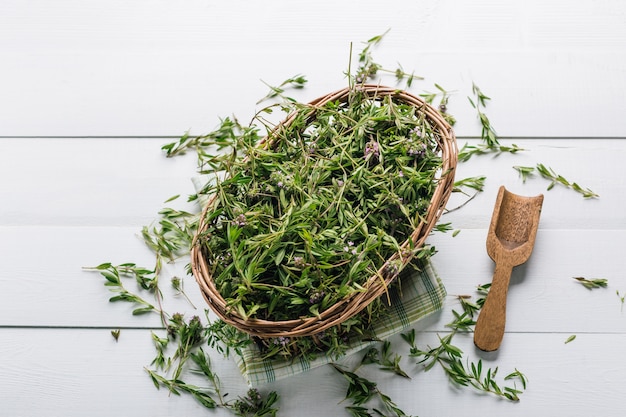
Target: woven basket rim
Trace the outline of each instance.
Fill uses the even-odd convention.
[[[272,321],[255,318],[243,318],[230,308],[215,286],[210,273],[208,264],[202,253],[198,238],[206,225],[204,221],[215,197],[210,197],[202,211],[197,233],[191,248],[191,269],[206,302],[219,318],[231,325],[251,335],[262,338],[310,336],[337,325],[358,313],[373,301],[387,291],[387,286],[399,275],[387,276],[383,272],[384,264],[376,274],[371,276],[363,286],[365,291],[353,293],[323,311],[317,316],[304,317],[290,320]],[[333,101],[344,101],[355,88],[364,92],[372,98],[390,96],[404,103],[417,107],[424,113],[432,127],[438,132],[439,141],[437,145],[442,157],[441,173],[424,218],[400,248],[406,248],[410,244],[416,247],[421,247],[442,214],[453,187],[456,167],[458,150],[455,136],[452,128],[438,111],[419,97],[400,89],[373,84],[365,84],[352,87],[346,87],[318,97],[307,104],[313,113],[320,106]],[[289,124],[298,113],[292,113],[277,125],[275,129]],[[386,261],[395,261],[401,256],[396,253]],[[409,259],[401,259],[403,267],[408,263]],[[261,140],[260,144],[266,144],[267,136]]]

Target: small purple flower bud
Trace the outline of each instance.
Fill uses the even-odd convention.
[[[297,256],[296,255],[293,259],[294,266],[298,268],[303,268],[306,264],[303,257]]]
[[[413,156],[417,159],[423,158],[426,154],[426,145],[423,143],[421,143],[415,147],[411,148],[407,151],[408,155]]]
[[[260,392],[255,388],[250,388],[247,393],[248,397],[253,403],[257,404],[261,402],[262,398]]]
[[[237,226],[242,227],[246,225],[246,217],[244,214],[240,214],[233,220],[233,224]]]
[[[422,138],[423,136],[423,132],[421,128],[417,126],[410,131],[410,133],[418,138]]]
[[[283,347],[287,346],[287,343],[288,345],[290,339],[287,337],[282,337],[282,336],[273,339],[273,343],[276,345],[279,345]]]
[[[366,159],[371,156],[373,158],[378,158],[380,154],[380,150],[378,142],[371,140],[371,141],[367,143],[364,152],[364,158],[367,158]]]
[[[309,303],[312,304],[316,304],[322,301],[325,295],[325,292],[323,291],[317,291],[311,295],[309,299]]]

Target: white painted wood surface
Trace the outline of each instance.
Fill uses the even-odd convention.
[[[427,79],[416,84],[414,92],[433,91],[435,82],[454,92],[449,108],[458,120],[459,143],[478,144],[479,125],[467,99],[474,81],[493,99],[486,111],[505,144],[515,143],[528,150],[517,155],[481,156],[459,166],[459,177],[486,175],[486,190],[461,209],[444,216],[461,233],[432,235],[439,252],[434,259],[450,295],[444,311],[419,326],[418,343],[434,343],[457,306],[454,295],[471,294],[477,284],[489,282],[493,268],[484,244],[497,188],[502,184],[518,194],[546,194],[535,250],[528,264],[515,270],[509,296],[507,330],[501,350],[489,355],[475,351],[469,336],[456,339],[471,359],[480,358],[503,374],[517,368],[529,377],[529,387],[516,405],[450,385],[439,370],[424,372],[412,364],[399,337],[393,339],[414,379],[408,381],[377,373],[370,376],[408,413],[424,417],[446,415],[624,415],[626,316],[617,293],[626,294],[624,250],[626,238],[625,194],[626,120],[626,3],[619,1],[527,1],[516,5],[493,1],[340,2],[320,1],[302,6],[286,1],[63,1],[9,0],[0,3],[0,260],[0,416],[173,416],[228,415],[222,410],[207,412],[191,399],[156,390],[143,369],[155,356],[149,333],[160,326],[156,317],[132,317],[128,307],[108,303],[102,277],[81,269],[102,262],[152,264],[152,256],[137,236],[171,195],[193,193],[194,156],[166,159],[159,148],[187,130],[201,134],[214,128],[219,118],[234,114],[247,121],[267,89],[259,80],[275,83],[300,72],[309,77],[309,87],[293,94],[303,100],[342,86],[349,45],[391,29],[373,56],[393,69],[397,62]],[[267,386],[281,394],[279,416],[343,415],[344,383],[328,367]],[[523,183],[512,165],[532,166],[540,162],[601,195],[589,201],[560,186],[546,192],[547,181],[535,177]],[[247,389],[231,361],[213,357],[225,389],[234,397]],[[588,291],[572,280],[574,276],[609,279],[609,288]],[[170,309],[194,313],[186,302],[166,292]],[[197,306],[204,305],[191,277],[185,278],[185,288]],[[168,274],[182,274],[185,260],[167,267]],[[122,328],[117,344],[109,331]]]

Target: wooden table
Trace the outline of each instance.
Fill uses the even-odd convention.
[[[391,29],[373,53],[376,61],[394,70],[398,62],[425,79],[414,83],[412,92],[436,92],[435,82],[452,93],[448,109],[459,121],[455,127],[459,144],[480,144],[480,124],[466,97],[472,95],[472,82],[492,98],[485,111],[504,145],[516,144],[527,150],[513,155],[482,155],[459,165],[458,178],[486,176],[485,190],[463,207],[444,216],[460,234],[434,234],[429,241],[439,249],[433,260],[450,295],[442,312],[418,325],[418,345],[435,344],[459,307],[457,295],[475,295],[475,286],[490,281],[494,265],[485,252],[485,238],[499,185],[521,195],[546,195],[534,252],[527,264],[515,269],[509,294],[507,329],[501,349],[488,355],[473,348],[471,334],[455,336],[469,361],[483,360],[483,366],[498,367],[500,376],[519,368],[528,378],[528,387],[517,404],[453,385],[438,367],[424,373],[399,337],[390,339],[412,377],[411,381],[373,370],[367,375],[408,414],[423,416],[623,415],[626,378],[626,315],[624,311],[626,218],[624,210],[626,143],[626,3],[619,1],[528,1],[514,5],[497,1],[343,2],[319,1],[305,6],[285,1],[75,1],[11,0],[0,3],[0,260],[0,414],[8,416],[186,416],[229,415],[223,408],[209,413],[191,398],[156,390],[145,371],[155,354],[150,332],[161,332],[158,317],[130,315],[132,306],[113,304],[100,276],[82,269],[107,261],[152,266],[155,258],[139,238],[142,226],[151,224],[169,196],[193,194],[194,155],[167,160],[159,148],[189,130],[195,135],[213,130],[220,118],[235,115],[242,121],[250,120],[267,88],[260,80],[274,85],[300,72],[310,80],[306,88],[289,94],[303,101],[344,86],[350,41],[359,52],[365,40]],[[328,366],[261,388],[279,391],[280,416],[344,415],[346,383]],[[532,166],[542,163],[601,196],[588,201],[560,184],[547,192],[548,181],[536,176],[523,183],[513,165]],[[212,352],[214,366],[232,399],[247,389],[233,362]],[[170,309],[203,316],[205,306],[191,276],[184,277],[185,288],[198,310],[166,288]],[[609,287],[588,290],[571,278],[607,278]],[[184,274],[185,259],[164,268],[166,276]],[[110,333],[121,328],[118,342]]]

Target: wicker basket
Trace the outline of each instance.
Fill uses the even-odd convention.
[[[354,316],[387,291],[387,287],[397,275],[384,274],[381,267],[377,275],[370,277],[365,285],[366,291],[354,293],[321,312],[319,316],[307,317],[283,321],[270,321],[253,318],[244,319],[228,306],[225,300],[217,290],[210,273],[210,268],[202,252],[201,245],[195,242],[191,251],[191,267],[203,295],[212,310],[225,322],[251,335],[262,338],[311,336],[324,330],[337,325]],[[361,85],[357,87],[372,98],[376,97],[391,96],[395,101],[414,106],[422,113],[437,133],[438,150],[442,160],[441,175],[429,205],[426,215],[403,246],[421,247],[442,214],[453,187],[458,150],[455,137],[451,127],[438,111],[418,97],[397,89],[375,85]],[[351,91],[349,87],[315,99],[309,104],[313,108],[332,102],[346,102]],[[198,235],[207,229],[204,220],[206,211],[212,208],[210,199],[199,223]],[[290,115],[281,124],[288,125],[295,116]],[[396,254],[388,261],[396,261],[400,256]],[[410,260],[402,259],[402,266],[406,265]]]

